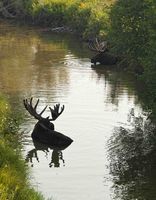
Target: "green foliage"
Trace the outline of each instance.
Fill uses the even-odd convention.
[[[24,199],[31,200],[40,200],[44,198],[38,193],[34,191],[34,189],[29,186],[29,183],[27,179],[28,175],[28,171],[27,167],[22,159],[20,152],[18,141],[18,136],[17,132],[19,124],[17,118],[16,120],[13,116],[11,108],[4,97],[0,96],[0,199],[3,200],[26,200]]]
[[[109,38],[114,47],[114,49],[117,53],[122,55],[126,58],[127,62],[126,62],[129,66],[134,67],[134,65],[139,65],[144,67],[144,74],[141,79],[146,83],[147,91],[146,95],[146,99],[148,99],[149,104],[155,114],[156,114],[155,102],[156,102],[156,55],[156,20],[155,22],[156,14],[156,1],[152,0],[118,0],[113,6],[110,13],[111,24],[111,28],[109,34]]]
[[[111,29],[109,33],[110,39],[114,45],[117,52],[137,61],[145,65],[149,66],[156,62],[154,57],[156,46],[155,38],[156,38],[155,20],[156,14],[155,9],[156,11],[156,2],[149,0],[118,0],[113,6],[110,13],[111,25]]]
[[[67,25],[68,26],[72,28],[78,33],[82,34],[84,31],[88,23],[89,17],[90,19],[91,12],[91,8],[87,5],[83,3],[74,3],[76,4],[72,4],[68,6],[67,6],[65,18],[65,21]]]
[[[48,26],[52,27],[59,26],[63,25],[64,21],[64,16],[66,5],[67,4],[63,1],[58,1],[56,2],[52,2],[41,4],[40,4],[37,2],[32,4],[33,6],[32,12],[31,14],[33,18],[33,22],[36,24],[42,24],[44,26]]]
[[[137,59],[137,60],[144,56],[146,47],[147,47],[148,35],[148,30],[146,26],[146,21],[148,17],[147,12],[145,11],[147,11],[149,7],[148,3],[146,3],[146,0],[120,0],[116,2],[112,8],[110,15],[111,21],[111,29],[110,34],[111,40],[115,46],[118,52],[127,56],[131,56],[133,58]]]
[[[6,123],[7,123],[7,119],[9,115],[10,111],[10,108],[7,102],[4,97],[0,96],[0,132],[4,131]]]
[[[93,38],[98,36],[104,38],[108,37],[107,36],[108,31],[109,27],[109,9],[106,8],[104,12],[102,11],[97,12],[97,10],[93,9],[90,17],[88,21],[88,23],[84,32],[84,36],[86,37]]]
[[[12,4],[8,1],[6,5],[10,4],[11,8],[11,12],[18,10],[19,15],[16,15],[17,19],[26,19],[34,24],[40,25],[48,27],[54,27],[65,26],[69,27],[78,34],[87,37],[94,37],[98,35],[102,36],[106,36],[108,30],[109,22],[109,12],[111,6],[115,0],[107,1],[109,0],[76,0],[78,1],[70,0],[10,0],[16,3]]]
[[[156,56],[155,58],[156,52],[156,20],[155,22],[156,14],[156,2],[152,0],[151,2],[150,0],[150,9],[147,10],[148,20],[146,22],[146,27],[148,30],[148,45],[146,49],[146,54],[142,60],[145,67],[145,76],[149,77],[146,79],[147,83],[149,83],[156,84],[156,77],[155,79],[156,71]],[[150,81],[148,80],[149,78],[150,80]]]

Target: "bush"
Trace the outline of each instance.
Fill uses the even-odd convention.
[[[90,17],[91,13],[91,9],[86,4],[82,3],[73,3],[75,4],[68,5],[66,10],[65,19],[66,24],[74,30],[79,34],[82,34],[84,31],[88,23],[88,21]]]
[[[138,63],[138,65],[143,66],[144,70],[144,75],[143,73],[142,79],[146,84],[147,89],[146,94],[146,99],[148,99],[149,104],[155,114],[156,114],[156,108],[155,104],[156,100],[156,56],[155,58],[156,52],[156,20],[155,22],[156,14],[156,2],[153,0],[118,0],[113,6],[110,13],[111,25],[111,29],[109,33],[109,37],[114,47],[114,51],[122,55],[127,59],[129,66]]]
[[[64,15],[66,6],[65,2],[61,1],[56,1],[58,2],[52,2],[43,4],[33,4],[33,8],[32,12],[33,22],[36,24],[41,24],[43,26],[51,26],[49,27],[62,26],[64,23]]]
[[[146,0],[131,0],[123,1],[125,0],[120,0],[116,2],[112,8],[110,15],[111,21],[111,30],[109,34],[110,34],[111,40],[115,46],[116,47],[116,51],[127,56],[129,56],[136,59],[139,59],[144,56],[145,52],[145,48],[147,47],[148,33],[147,27],[145,25],[147,17],[145,12],[148,8],[148,4],[145,3]]]
[[[52,27],[67,26],[71,29],[75,31],[78,35],[82,35],[85,37],[95,37],[99,35],[102,36],[106,36],[109,24],[109,12],[111,6],[115,0],[110,1],[106,0],[80,0],[76,1],[72,0],[14,0],[15,4],[10,4],[9,1],[6,3],[11,5],[11,12],[15,11],[16,12],[18,11],[17,19],[25,19],[34,24],[48,27]]]

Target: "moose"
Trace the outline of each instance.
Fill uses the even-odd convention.
[[[90,40],[88,46],[90,50],[97,52],[97,54],[93,57],[91,59],[91,64],[92,62],[95,66],[97,64],[95,63],[100,63],[102,65],[113,65],[117,63],[118,59],[117,57],[110,53],[109,54],[108,45],[106,41],[100,42],[99,42],[97,38],[93,40]]]
[[[38,120],[38,121],[35,126],[31,135],[33,140],[37,141],[41,143],[49,145],[55,147],[66,147],[70,145],[73,141],[72,139],[65,135],[61,133],[54,130],[54,124],[50,121],[53,121],[57,119],[62,113],[64,110],[64,104],[60,109],[60,104],[58,104],[54,105],[54,108],[49,107],[51,114],[51,119],[49,116],[45,118],[43,117],[42,116],[47,107],[46,105],[43,110],[39,113],[38,114],[36,110],[39,103],[39,98],[37,101],[35,105],[33,107],[33,98],[31,98],[30,101],[28,99],[24,99],[23,102],[26,109],[29,113],[31,115],[36,119]]]

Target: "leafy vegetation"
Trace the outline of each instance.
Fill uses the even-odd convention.
[[[18,141],[18,135],[16,134],[18,123],[14,118],[11,118],[11,108],[4,97],[0,96],[0,199],[3,200],[26,200],[24,199],[33,200],[40,200],[44,198],[41,195],[34,191],[34,189],[30,187],[27,179],[28,171],[24,161],[23,161],[21,157],[20,152]]]
[[[114,51],[118,54],[122,54],[126,61],[126,65],[128,65],[132,68],[137,65],[139,67],[143,67],[144,73],[141,78],[145,82],[146,88],[146,95],[144,91],[144,94],[146,97],[146,102],[148,101],[149,108],[151,108],[156,115],[156,108],[155,104],[156,98],[156,56],[155,58],[156,50],[156,23],[154,19],[156,18],[156,2],[153,0],[128,0],[126,1],[122,0],[118,0],[113,6],[110,13],[111,29],[109,35],[111,41],[114,47]]]
[[[78,34],[84,37],[94,37],[98,35],[102,36],[106,35],[108,29],[109,19],[109,11],[111,6],[115,0],[107,1],[109,0],[76,0],[78,1],[72,0],[16,0],[6,1],[2,0],[2,4],[5,9],[9,6],[8,11],[12,14],[14,13],[16,18],[20,19],[22,18],[34,24],[40,25],[48,27],[68,26],[69,27]]]

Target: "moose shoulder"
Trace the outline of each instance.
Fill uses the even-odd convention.
[[[27,99],[22,100],[26,109],[32,116],[38,120],[38,121],[36,124],[32,133],[32,137],[34,141],[35,140],[44,144],[46,144],[57,147],[65,147],[69,145],[73,142],[73,140],[67,136],[61,133],[54,130],[54,124],[50,121],[53,121],[57,119],[60,114],[64,111],[64,104],[60,109],[60,104],[56,104],[54,107],[54,108],[49,107],[51,114],[51,119],[49,116],[45,118],[43,117],[42,116],[47,107],[47,106],[39,113],[38,114],[36,110],[39,102],[39,98],[37,101],[34,107],[32,104],[33,98],[31,98],[29,102]]]

